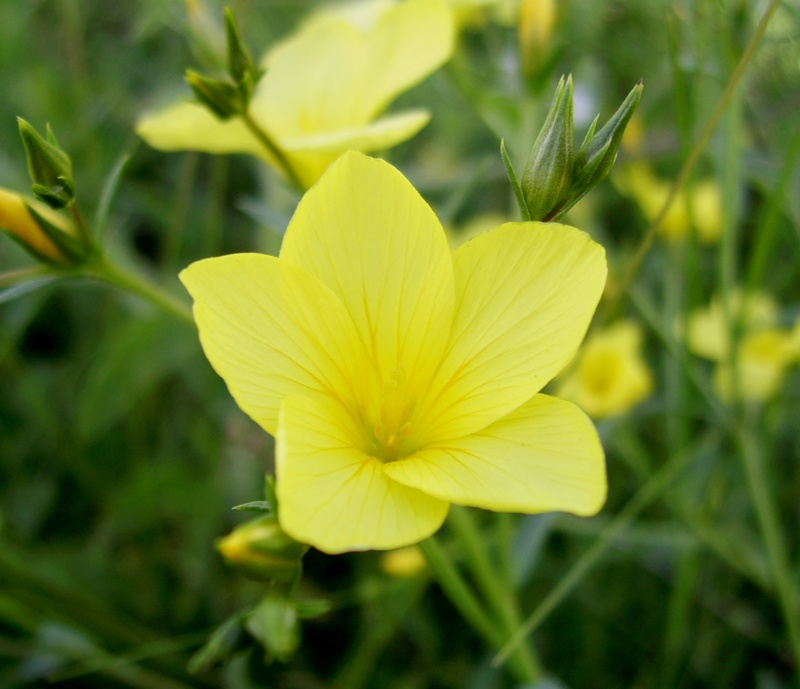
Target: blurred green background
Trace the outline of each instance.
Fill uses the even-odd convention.
[[[384,573],[379,553],[305,557],[304,595],[329,599],[332,611],[303,625],[303,643],[293,661],[268,664],[257,643],[241,637],[227,661],[190,675],[186,662],[220,623],[263,596],[263,587],[226,567],[212,545],[243,519],[230,506],[261,498],[263,476],[272,463],[272,439],[240,412],[202,355],[195,332],[130,296],[90,281],[62,280],[0,302],[0,687],[134,687],[144,689],[286,687],[491,689],[513,685],[424,572],[402,579]],[[618,309],[644,324],[647,359],[657,381],[653,396],[627,415],[600,422],[611,474],[609,504],[599,516],[588,521],[557,514],[507,520],[515,538],[512,562],[523,612],[532,612],[599,538],[609,541],[600,558],[533,634],[552,687],[708,687],[777,689],[796,685],[800,675],[787,633],[786,607],[800,620],[800,549],[796,535],[800,516],[800,379],[791,369],[776,396],[761,405],[731,408],[705,393],[712,370],[677,347],[672,327],[689,309],[707,304],[712,294],[748,275],[779,302],[781,323],[793,324],[800,313],[800,199],[797,170],[800,140],[800,6],[783,2],[696,167],[696,177],[716,180],[722,197],[723,242],[711,247],[657,241]],[[0,186],[27,193],[29,184],[15,118],[20,115],[42,130],[49,122],[73,159],[80,199],[91,215],[107,177],[122,156],[130,154],[106,238],[111,252],[183,298],[176,272],[194,259],[238,250],[275,250],[296,199],[256,159],[154,152],[133,135],[134,122],[144,110],[190,94],[181,77],[186,67],[207,67],[215,35],[199,35],[182,1],[31,0],[3,3],[0,26]],[[486,15],[463,29],[456,56],[443,70],[399,99],[396,106],[423,105],[434,112],[430,126],[389,155],[450,226],[461,226],[485,212],[516,217],[497,145],[503,136],[519,167],[541,123],[559,74],[574,74],[578,137],[598,111],[603,123],[639,78],[646,84],[639,115],[642,143],[621,153],[618,168],[643,160],[659,177],[673,181],[720,99],[768,3],[737,1],[570,0],[558,4],[558,21],[529,82],[519,78],[516,27]],[[570,218],[605,245],[618,280],[649,224],[640,207],[608,180],[577,207]],[[291,30],[316,2],[238,0],[230,3],[255,54]],[[788,581],[776,583],[774,563],[755,502],[750,460],[759,465],[768,506],[786,545]],[[631,499],[638,500],[664,466],[674,475],[621,531],[607,530]],[[0,235],[0,274],[33,262],[15,244]],[[208,1],[205,8],[221,29],[222,3]]]

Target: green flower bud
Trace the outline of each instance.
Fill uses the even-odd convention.
[[[245,112],[247,105],[239,88],[228,81],[207,77],[193,70],[187,70],[185,78],[198,101],[216,115],[219,119],[226,120]]]
[[[300,573],[301,561],[309,546],[298,542],[292,539],[282,531],[278,522],[274,515],[267,515],[242,524],[227,536],[218,541],[217,548],[229,564],[237,568],[244,574],[255,579],[283,583],[292,583]]]
[[[48,126],[48,140],[46,140],[24,119],[18,118],[19,131],[26,151],[29,174],[33,182],[32,191],[37,198],[52,208],[57,209],[69,206],[75,200],[75,190],[71,160],[67,154],[58,146],[52,131]]]
[[[225,21],[228,50],[228,71],[233,80],[238,86],[245,106],[249,105],[256,84],[263,72],[257,68],[248,50],[241,37],[235,17],[230,7],[225,7]]]
[[[643,82],[639,81],[630,92],[623,103],[602,129],[595,135],[596,119],[592,124],[575,158],[571,195],[574,199],[573,204],[598,183],[607,176],[615,162],[623,134],[641,99],[643,88]]]
[[[247,630],[262,644],[266,652],[267,663],[276,660],[284,663],[292,658],[300,643],[300,630],[296,603],[286,598],[275,591],[271,591],[248,616],[246,623]]]
[[[562,198],[572,181],[573,158],[573,87],[572,76],[560,80],[547,118],[530,153],[522,181],[522,189],[531,220],[543,220]]]

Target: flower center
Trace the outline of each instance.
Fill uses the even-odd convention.
[[[385,462],[392,462],[411,454],[407,441],[413,429],[410,419],[413,404],[408,398],[405,382],[406,377],[404,367],[400,364],[390,371],[390,377],[382,383],[380,401],[373,413],[373,421],[369,423],[371,440],[370,454]]]

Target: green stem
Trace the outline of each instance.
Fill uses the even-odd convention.
[[[626,292],[654,241],[660,227],[679,191],[683,187],[693,170],[710,139],[754,53],[765,33],[771,19],[779,7],[781,0],[772,0],[758,25],[754,34],[745,49],[720,99],[708,120],[700,136],[671,188],[670,192],[659,213],[651,224],[633,255],[628,262],[628,268],[619,282],[615,297],[615,302]]]
[[[499,647],[503,641],[503,637],[465,582],[458,571],[439,544],[435,537],[430,537],[418,545],[437,581],[453,604],[467,621],[492,647]]]
[[[788,630],[790,644],[797,675],[796,680],[800,687],[800,618],[795,611],[793,584],[788,555],[776,508],[776,501],[772,498],[765,473],[764,460],[759,444],[749,428],[743,427],[736,435],[757,519],[764,543],[780,607]]]
[[[500,622],[505,638],[509,637],[518,627],[521,622],[513,595],[503,584],[503,579],[500,573],[496,571],[490,560],[472,514],[467,508],[453,506],[450,513],[449,524],[457,538],[479,587]],[[518,665],[524,670],[526,676],[519,678],[526,682],[533,683],[537,681],[541,673],[538,661],[531,649],[530,644],[522,643],[515,650]]]
[[[305,191],[306,187],[297,175],[293,167],[283,151],[272,139],[267,133],[252,117],[248,112],[244,112],[240,116],[242,120],[251,132],[267,151],[281,171],[294,187],[301,191]]]
[[[118,287],[123,290],[134,294],[158,307],[186,324],[194,326],[194,321],[191,310],[188,305],[180,301],[154,284],[136,274],[121,267],[103,258],[83,269],[82,273]]]

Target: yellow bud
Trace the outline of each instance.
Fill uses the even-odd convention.
[[[390,575],[397,577],[411,577],[423,571],[426,567],[426,562],[420,550],[415,546],[409,546],[385,553],[381,558],[380,564],[381,570]]]
[[[284,582],[291,582],[297,574],[302,557],[309,547],[293,540],[283,532],[274,516],[261,517],[241,525],[228,535],[217,542],[217,548],[227,562],[254,579]]]
[[[48,222],[69,236],[74,236],[73,228],[64,218],[43,205],[32,200],[24,200],[22,196],[13,192],[0,188],[0,228],[10,234],[36,257],[49,263],[64,264],[70,264],[70,260],[43,229],[28,209],[26,203]]]

